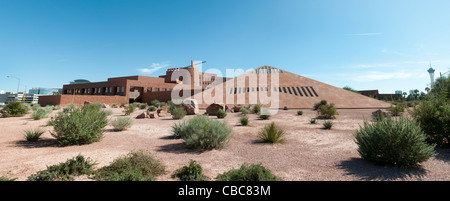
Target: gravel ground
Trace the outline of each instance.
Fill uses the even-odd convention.
[[[167,181],[174,180],[171,176],[176,169],[188,164],[190,159],[196,160],[202,165],[205,175],[213,179],[219,174],[233,168],[237,168],[244,163],[261,163],[275,174],[284,180],[295,181],[340,181],[369,180],[450,180],[450,149],[436,148],[437,155],[415,168],[399,168],[387,166],[377,166],[360,158],[357,152],[357,146],[354,142],[353,134],[365,120],[371,118],[372,109],[340,109],[337,118],[333,120],[335,126],[330,130],[322,129],[322,120],[318,120],[317,125],[310,124],[309,120],[317,116],[316,112],[311,110],[305,110],[302,116],[297,116],[297,110],[282,110],[268,120],[259,120],[257,115],[249,114],[250,121],[249,126],[239,126],[239,113],[228,113],[227,117],[221,121],[227,121],[229,125],[233,127],[232,136],[228,146],[222,149],[203,152],[199,152],[186,149],[181,139],[171,139],[171,125],[181,120],[172,120],[170,116],[157,119],[134,119],[134,125],[130,129],[120,132],[113,132],[111,126],[106,127],[106,131],[102,140],[89,145],[60,147],[49,133],[53,127],[44,127],[49,119],[35,120],[31,119],[29,114],[24,117],[10,118],[0,118],[0,175],[19,180],[26,180],[28,176],[44,169],[48,166],[62,162],[79,154],[89,157],[98,163],[97,168],[107,165],[116,158],[124,155],[133,150],[147,150],[151,152],[165,164],[167,173],[156,179]],[[258,132],[264,125],[274,122],[286,131],[286,142],[282,144],[270,144],[260,142],[257,137]],[[47,131],[38,142],[30,143],[25,141],[22,133],[23,129],[40,126]],[[113,111],[112,119],[122,115],[122,109],[108,109]],[[143,110],[138,110],[130,116],[134,117],[139,115]],[[182,120],[193,118],[188,116]],[[78,180],[88,179],[83,177]]]

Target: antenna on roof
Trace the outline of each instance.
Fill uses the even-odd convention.
[[[202,61],[194,64],[192,59],[191,61],[191,65],[183,67],[179,67],[179,68],[183,68],[194,67],[195,65],[200,64],[206,63],[206,61]]]

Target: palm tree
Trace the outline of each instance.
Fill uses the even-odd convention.
[[[426,87],[425,90],[428,94],[430,92],[430,88],[428,87]]]

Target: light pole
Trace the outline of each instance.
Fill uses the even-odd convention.
[[[8,75],[7,78],[14,78],[18,80],[17,95],[19,92],[20,82],[20,78]]]

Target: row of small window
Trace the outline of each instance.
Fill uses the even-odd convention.
[[[283,70],[282,70],[268,66],[263,66],[263,67],[256,69],[252,71],[252,74],[256,74],[271,73],[284,73]]]
[[[172,89],[170,88],[155,88],[149,87],[148,86],[147,91],[151,92],[154,91],[152,92],[167,91],[172,91]]]
[[[298,96],[315,97],[319,97],[319,96],[312,86],[302,86],[298,87],[273,87],[273,91],[283,93],[295,94],[293,95]],[[237,94],[259,91],[268,91],[268,87],[248,87],[246,88],[230,88],[229,94]]]
[[[113,95],[113,87],[102,87],[104,88],[91,88],[73,89],[68,89],[63,91],[63,94],[85,94],[98,95],[100,94],[105,95],[103,94]],[[124,88],[123,86],[119,87],[121,86],[117,87],[114,87],[115,89],[115,94],[123,94],[124,92]]]

